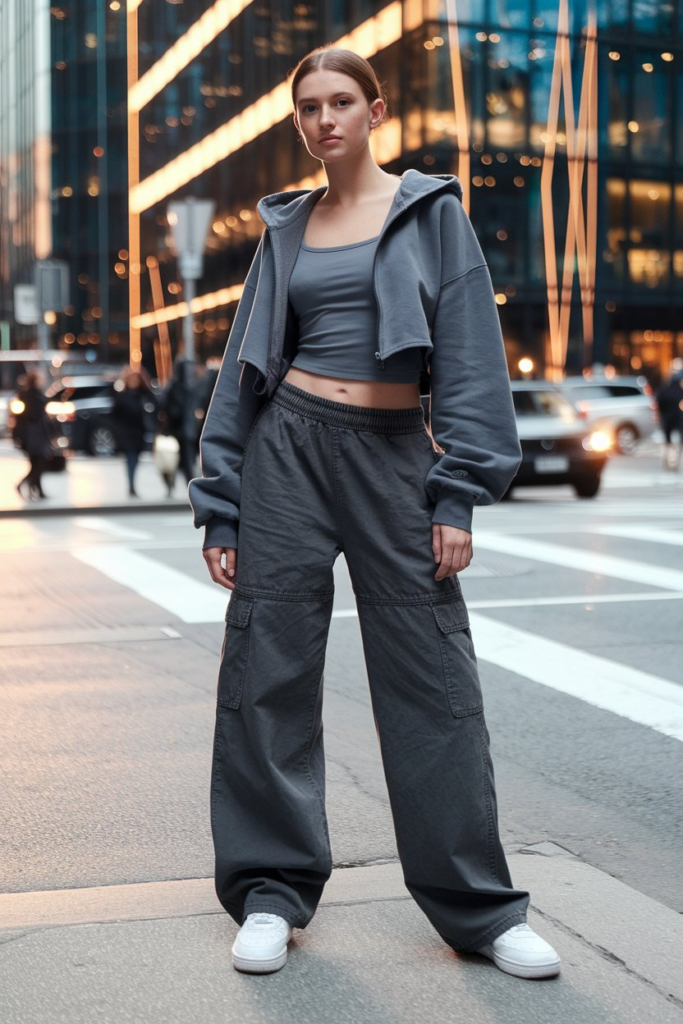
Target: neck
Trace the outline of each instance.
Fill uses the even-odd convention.
[[[325,200],[325,204],[343,207],[351,206],[364,197],[386,187],[389,181],[398,177],[384,172],[375,162],[368,147],[360,157],[341,163],[328,165],[323,162],[328,184],[327,191],[321,198]]]

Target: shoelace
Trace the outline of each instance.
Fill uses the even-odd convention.
[[[530,926],[526,923],[521,923],[512,927],[507,931],[514,933],[525,932],[530,930]]]
[[[250,922],[257,925],[271,925],[276,923],[277,919],[277,915],[261,912],[248,915]]]

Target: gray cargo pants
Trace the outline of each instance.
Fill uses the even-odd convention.
[[[226,632],[219,674],[211,804],[218,898],[239,925],[251,911],[274,912],[303,929],[313,916],[333,866],[325,810],[325,772],[321,718],[323,670],[333,599],[333,562],[344,551],[356,598],[373,708],[405,885],[442,938],[455,950],[474,950],[526,918],[529,893],[513,888],[499,837],[493,769],[467,612],[457,577],[434,581],[436,569],[431,546],[433,505],[422,484],[435,454],[421,408],[378,410],[321,399],[284,381],[258,415],[245,445],[236,583],[226,614]]]

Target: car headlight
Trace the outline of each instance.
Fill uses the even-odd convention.
[[[614,443],[614,439],[610,434],[603,430],[596,430],[583,440],[583,446],[587,451],[605,452],[612,448]]]
[[[45,410],[48,416],[54,417],[60,422],[65,422],[75,419],[76,411],[75,405],[71,402],[50,401],[46,405]]]

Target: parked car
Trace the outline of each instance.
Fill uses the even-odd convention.
[[[506,498],[516,486],[539,486],[571,484],[580,498],[591,498],[598,494],[602,474],[612,443],[612,437],[604,430],[593,430],[556,385],[537,381],[514,381],[512,385],[513,399],[523,457],[523,461],[507,493]]]
[[[65,377],[51,384],[46,391],[48,402],[46,410],[55,430],[56,444],[62,449],[85,452],[92,455],[113,455],[118,450],[111,417],[113,405],[114,379],[92,376]]]
[[[639,440],[649,438],[659,425],[657,406],[652,389],[643,376],[627,376],[610,378],[598,377],[589,379],[579,376],[566,378],[559,386],[563,394],[575,405],[590,427],[609,431],[614,435],[616,450],[623,454],[633,454]]]
[[[46,411],[55,429],[55,443],[59,448],[92,455],[113,456],[118,450],[117,439],[112,416],[115,378],[91,376],[65,377],[49,386],[46,392],[48,400]],[[150,410],[146,427],[146,449],[151,448],[156,429],[155,413]]]

